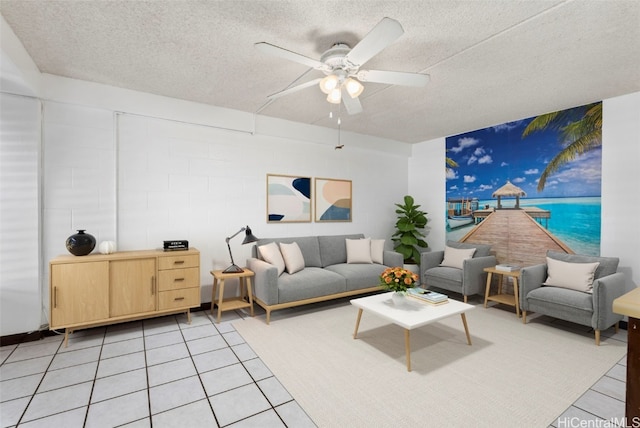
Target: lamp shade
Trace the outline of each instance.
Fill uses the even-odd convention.
[[[333,74],[330,74],[322,79],[319,83],[320,89],[326,94],[330,94],[332,90],[333,90],[338,87],[339,80],[337,76]]]
[[[335,88],[328,94],[327,99],[328,102],[334,104],[339,104],[341,101],[341,89],[339,88]]]
[[[245,235],[245,237],[242,243],[243,245],[249,243],[255,242],[258,241],[258,238],[253,235],[251,230],[249,226],[246,226]]]
[[[355,98],[359,96],[363,91],[364,90],[364,86],[359,82],[353,79],[349,78],[345,81],[344,85],[346,89],[346,90],[351,98]]]

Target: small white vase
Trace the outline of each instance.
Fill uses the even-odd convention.
[[[100,253],[105,254],[110,254],[115,252],[116,250],[116,245],[114,241],[102,241],[99,245],[99,249]]]
[[[405,303],[405,299],[406,297],[404,292],[394,292],[391,297],[392,297],[392,301],[394,305],[399,306],[404,304]]]

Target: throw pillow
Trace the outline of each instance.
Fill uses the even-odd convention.
[[[347,263],[351,264],[356,263],[372,263],[371,254],[371,242],[370,238],[365,238],[363,239],[346,239]]]
[[[591,293],[593,289],[593,284],[595,272],[599,265],[599,262],[587,263],[573,263],[561,261],[547,257],[547,268],[548,278],[543,284],[545,285],[566,288],[584,292]]]
[[[287,273],[291,274],[295,273],[304,269],[305,265],[304,258],[300,249],[297,243],[294,242],[289,244],[285,243],[280,243],[280,249],[284,260],[285,266]]]
[[[371,259],[373,263],[383,264],[384,248],[385,239],[371,239]]]
[[[280,275],[284,272],[285,268],[285,263],[283,258],[281,252],[276,243],[272,242],[271,243],[264,245],[258,247],[259,252],[263,260],[277,267],[278,275]]]
[[[475,248],[463,249],[459,249],[446,246],[444,252],[444,256],[443,260],[439,266],[455,267],[453,268],[463,269],[463,264],[464,260],[473,258],[473,256],[476,250]]]

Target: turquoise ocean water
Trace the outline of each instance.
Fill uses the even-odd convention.
[[[600,256],[601,206],[601,197],[582,197],[575,198],[520,199],[520,207],[533,206],[551,212],[551,216],[546,225],[548,230],[576,253],[579,254]],[[463,227],[447,233],[447,239],[458,240],[469,231],[469,227]],[[494,208],[497,204],[497,200],[479,200],[481,209],[487,204]],[[502,202],[504,206],[515,206],[515,199],[508,199]],[[545,220],[541,220],[540,224],[545,227]]]

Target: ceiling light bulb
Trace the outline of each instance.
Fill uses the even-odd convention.
[[[328,94],[327,99],[328,102],[334,104],[339,104],[341,101],[341,92],[340,88],[335,88]]]
[[[349,78],[350,79],[347,79],[344,85],[348,93],[351,97],[351,98],[355,98],[359,96],[363,91],[364,89],[363,85],[359,82],[353,79]]]
[[[326,94],[328,94],[338,86],[338,77],[335,75],[331,74],[322,79],[319,83],[320,89]]]

